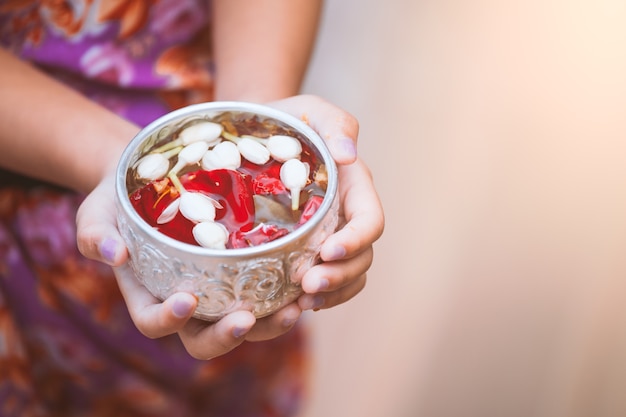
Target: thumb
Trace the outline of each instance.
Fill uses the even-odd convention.
[[[79,251],[86,257],[95,260],[114,266],[119,266],[125,263],[128,257],[127,249],[122,238],[117,229],[116,216],[116,206],[114,200],[114,185],[113,176],[108,176],[87,196],[79,208],[76,216],[77,230],[77,243]]]

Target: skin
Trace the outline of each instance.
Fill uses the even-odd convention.
[[[266,0],[254,2],[247,0],[218,0],[213,2],[213,10],[215,17],[213,24],[215,69],[217,82],[215,92],[215,100],[238,100],[262,103],[295,95],[299,91],[313,48],[322,7],[322,0]]]
[[[265,103],[304,119],[325,138],[339,167],[339,191],[345,226],[328,238],[321,248],[322,263],[308,271],[302,281],[304,295],[275,314],[257,321],[249,311],[235,311],[214,324],[191,318],[198,300],[192,295],[180,291],[161,303],[140,285],[127,264],[128,252],[116,227],[114,198],[114,171],[121,152],[139,128],[92,102],[0,49],[0,89],[3,93],[0,103],[0,123],[13,129],[0,132],[0,166],[88,194],[77,214],[77,242],[82,255],[112,266],[134,324],[146,337],[157,338],[176,333],[191,356],[200,359],[209,359],[226,353],[246,340],[255,341],[277,337],[292,328],[304,310],[332,307],[347,301],[360,292],[366,281],[366,273],[373,259],[372,245],[382,234],[384,222],[382,208],[369,170],[356,156],[358,124],[355,118],[343,110],[316,96],[296,96],[311,52],[321,4],[313,1],[271,0],[247,3],[245,8],[237,4],[246,0],[218,0],[214,2],[216,24],[214,36],[217,78],[216,99]],[[232,31],[232,27],[243,27],[245,31]],[[82,138],[69,145],[70,138]]]

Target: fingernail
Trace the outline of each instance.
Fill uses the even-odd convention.
[[[178,318],[183,318],[187,317],[192,313],[193,305],[186,299],[182,297],[174,299],[172,307],[172,311],[174,315]]]
[[[292,326],[297,320],[299,318],[285,318],[282,323],[283,326],[287,328]]]
[[[324,297],[320,295],[311,296],[309,295],[305,295],[301,304],[303,310],[314,310],[318,309],[322,306],[324,305],[325,301]]]
[[[238,339],[239,338],[243,337],[245,334],[249,332],[250,328],[251,327],[238,327],[238,326],[233,329],[233,336]]]
[[[324,305],[325,301],[324,297],[320,295],[316,295],[315,297],[314,295],[313,301],[312,310],[315,311],[319,310],[321,306],[322,307]]]
[[[338,245],[334,245],[327,253],[327,255],[325,258],[326,261],[332,261],[344,258],[346,254],[346,249],[342,246]]]
[[[352,160],[356,158],[357,154],[356,146],[353,140],[349,138],[341,138],[337,142],[338,149],[344,157]]]
[[[105,238],[102,242],[100,246],[100,253],[104,260],[110,263],[114,262],[117,249],[118,245],[117,241],[111,238]]]
[[[322,291],[328,288],[329,287],[329,283],[328,279],[322,278],[321,277],[318,281],[317,289],[316,292]]]

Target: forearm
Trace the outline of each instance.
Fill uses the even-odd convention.
[[[216,69],[216,79],[215,94],[217,100],[240,100],[256,102],[266,102],[294,95],[299,92],[314,45],[322,6],[322,0],[214,0],[213,30],[214,38],[214,54]]]
[[[0,50],[0,127],[0,167],[81,191],[89,191],[97,184],[104,174],[118,158],[126,144],[139,129],[134,125],[92,102],[29,65],[20,61],[5,51]]]

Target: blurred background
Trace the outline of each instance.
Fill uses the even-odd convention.
[[[475,0],[327,0],[318,46],[304,91],[324,96],[354,114],[361,122],[359,153],[372,169],[386,212],[386,231],[375,247],[375,258],[366,289],[354,300],[334,309],[309,314],[314,336],[312,395],[306,416],[413,417],[597,417],[626,415],[626,96],[626,2],[611,0]]]

